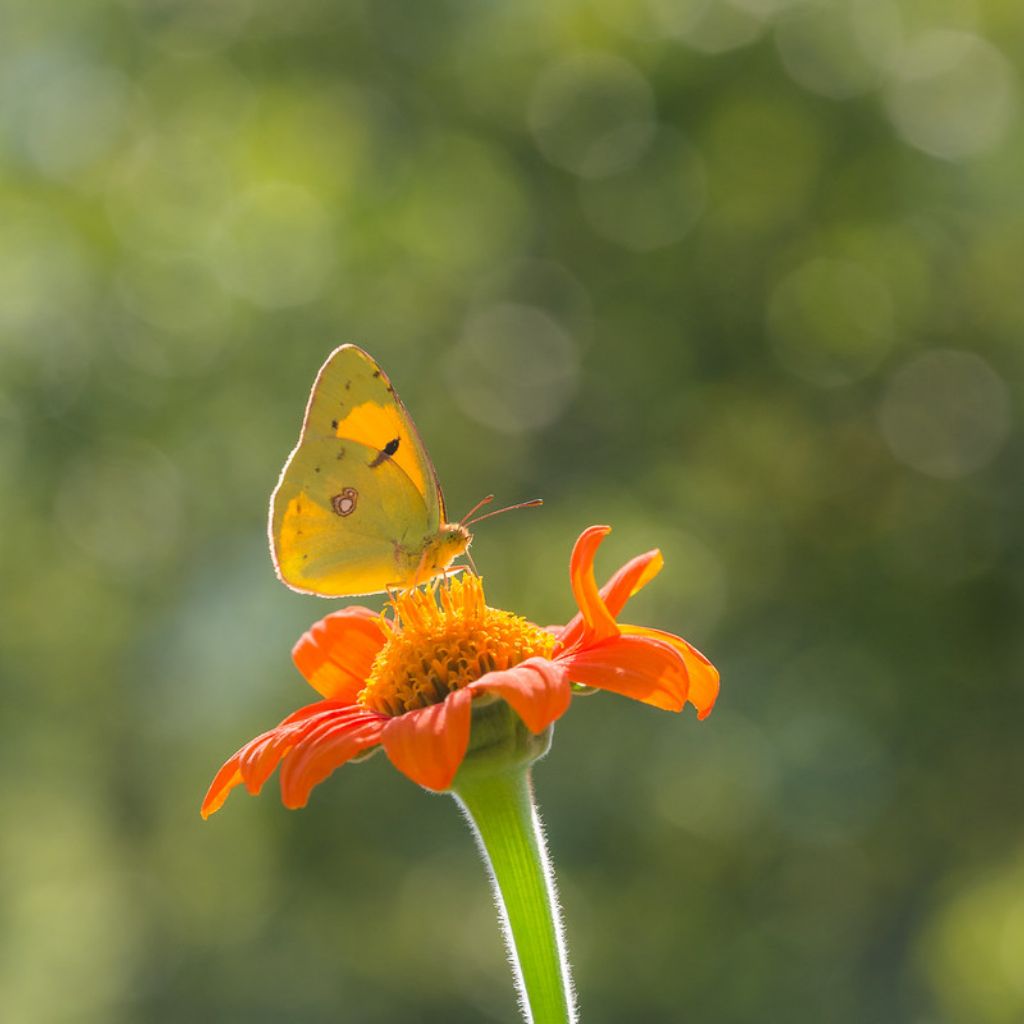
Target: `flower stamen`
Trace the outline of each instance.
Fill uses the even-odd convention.
[[[550,657],[556,638],[522,617],[486,606],[480,578],[467,575],[436,588],[415,588],[395,595],[390,603],[395,620],[386,620],[388,638],[377,655],[366,684],[358,696],[358,704],[391,717],[441,702],[451,693],[490,673],[512,667],[533,656]]]

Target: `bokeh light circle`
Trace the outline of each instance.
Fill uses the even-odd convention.
[[[860,379],[873,370],[889,351],[893,338],[893,318],[891,297],[884,283],[860,265],[847,261],[817,258],[802,265],[777,285],[769,301],[767,320],[769,336],[778,359],[787,369],[808,382],[824,387],[842,386]]]
[[[780,18],[775,30],[775,41],[784,66],[792,79],[805,88],[817,94],[836,99],[849,98],[869,91],[880,83],[885,66],[893,59],[901,43],[901,27],[899,14],[894,4],[885,0],[874,0],[870,3],[835,4],[822,0],[793,7]]]
[[[586,217],[596,232],[608,239],[635,251],[651,251],[671,245],[682,239],[698,221],[705,207],[707,188],[704,162],[697,150],[673,131],[663,129],[640,161],[622,173],[601,180],[581,182],[581,200]]]
[[[647,6],[657,31],[664,35],[684,43],[692,49],[709,54],[720,54],[748,45],[756,40],[764,31],[766,22],[764,13],[748,4],[733,3],[728,0],[697,0],[681,3],[676,0],[647,0]]]
[[[586,53],[564,58],[542,72],[533,90],[528,111],[528,124],[538,148],[550,162],[585,178],[599,178],[621,171],[635,163],[649,144],[655,128],[653,93],[646,79],[635,66],[620,57],[601,53]]]
[[[470,318],[459,342],[448,359],[448,374],[453,395],[457,403],[468,416],[493,429],[510,434],[520,434],[540,429],[552,423],[563,411],[575,393],[579,368],[576,343],[572,336],[545,311],[535,307],[516,304],[499,304],[481,311]]]
[[[1006,137],[1018,108],[1017,78],[1012,65],[992,43],[972,33],[933,30],[922,34],[910,44],[895,67],[895,72],[885,91],[885,104],[890,118],[900,136],[909,144],[933,156],[953,160],[969,158],[998,146]]]
[[[1011,1024],[1024,1018],[1024,973],[1020,968],[1024,958],[1024,852],[1018,848],[1003,860],[983,864],[978,870],[945,880],[942,899],[920,932],[918,944],[919,962],[932,993],[949,1020],[977,1021],[983,1024]]]
[[[890,380],[880,408],[879,421],[883,435],[895,457],[901,462],[927,475],[944,479],[956,479],[981,469],[993,459],[1008,436],[1011,426],[1011,410],[1009,393],[1005,383],[981,357],[971,352],[945,349],[931,351],[917,358],[897,372]]]
[[[18,154],[43,175],[80,190],[92,184],[89,173],[112,153],[125,130],[135,96],[130,80],[115,68],[93,61],[73,47],[58,44],[28,51],[18,60],[6,60],[0,67],[0,136],[4,141],[5,158]]]

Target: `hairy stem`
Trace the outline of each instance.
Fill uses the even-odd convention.
[[[490,874],[508,952],[526,1024],[573,1024],[577,1020],[554,880],[533,796],[529,765],[519,765],[504,772],[460,777],[452,791],[472,826]]]

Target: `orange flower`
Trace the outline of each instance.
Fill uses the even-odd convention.
[[[305,633],[292,651],[296,667],[324,699],[295,712],[274,728],[247,743],[225,763],[213,781],[202,805],[203,818],[215,812],[239,783],[255,795],[280,763],[282,800],[290,809],[306,805],[311,789],[347,761],[382,747],[394,765],[419,785],[439,791],[449,788],[468,749],[473,703],[489,694],[506,701],[532,733],[541,734],[569,708],[574,684],[611,691],[665,710],[680,711],[688,700],[703,719],[710,713],[719,689],[719,674],[706,658],[680,637],[655,629],[617,623],[616,618],[628,600],[660,572],[664,560],[657,549],[638,556],[622,567],[599,592],[593,572],[594,555],[610,527],[593,525],[578,538],[571,557],[570,580],[580,612],[563,628],[547,631],[511,613],[486,607],[481,580],[472,574],[435,588],[407,590],[393,598],[391,618],[359,606],[331,613]]]

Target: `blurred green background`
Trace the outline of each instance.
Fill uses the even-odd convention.
[[[541,494],[546,507],[485,523],[473,548],[492,602],[547,624],[571,615],[567,555],[586,524],[613,523],[599,571],[658,544],[668,568],[626,616],[687,635],[722,668],[722,699],[704,724],[607,696],[577,701],[535,777],[562,890],[584,1021],[1009,1023],[1024,1020],[1021,371],[1024,360],[1024,218],[1020,0],[639,0],[440,2],[18,0],[5,6],[0,42],[0,673],[0,1007],[19,1022],[511,1022],[517,1013],[484,873],[454,804],[421,792],[380,758],[339,772],[296,814],[281,808],[274,781],[258,800],[239,793],[207,824],[197,810],[212,773],[238,745],[314,697],[288,660],[298,633],[337,604],[292,594],[274,579],[265,545],[265,507],[318,366],[337,342],[358,341],[380,360],[418,421],[457,516],[490,490],[505,502]]]

